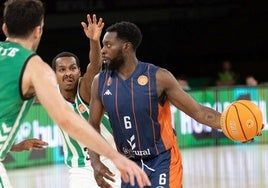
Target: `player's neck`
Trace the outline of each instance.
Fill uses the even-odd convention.
[[[61,91],[61,93],[65,100],[66,100],[73,103],[74,101],[75,103],[75,93],[71,91]]]
[[[135,60],[127,61],[121,66],[117,72],[118,75],[124,80],[128,79],[133,73],[135,70],[138,64],[138,60],[136,58]]]
[[[25,39],[15,38],[9,37],[5,40],[8,42],[11,42],[19,44],[25,48],[31,50],[33,50],[33,44],[29,39]]]

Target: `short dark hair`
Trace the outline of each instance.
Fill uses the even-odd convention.
[[[137,50],[142,40],[142,35],[140,30],[136,24],[126,21],[122,21],[114,24],[110,26],[106,29],[106,32],[116,32],[119,39],[125,40],[131,43],[133,47],[134,50]]]
[[[7,0],[4,5],[3,18],[4,23],[7,25],[9,35],[11,36],[20,37],[26,37],[32,32],[35,27],[41,25],[42,20],[44,19],[45,9],[43,3],[39,0]]]
[[[80,61],[78,57],[73,53],[65,51],[63,52],[62,52],[58,54],[54,57],[52,61],[51,66],[54,71],[56,71],[56,60],[61,57],[74,57],[76,61],[77,66],[80,68]]]

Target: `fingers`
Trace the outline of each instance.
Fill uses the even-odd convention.
[[[27,140],[26,144],[25,142],[26,147],[28,150],[37,149],[44,149],[44,146],[47,146],[48,144],[47,142],[37,139],[33,138],[35,139],[31,139]]]
[[[121,177],[124,182],[128,183],[132,186],[134,186],[136,182],[137,183],[139,187],[150,186],[151,186],[151,183],[146,173],[134,162],[124,156],[120,155],[115,155],[117,156],[113,158],[113,161],[116,166],[120,171],[121,173]]]
[[[32,144],[34,145],[30,148],[35,149],[44,149],[44,145],[36,144]]]
[[[95,177],[97,184],[102,188],[109,188],[112,186],[107,182],[106,182],[104,178],[102,177],[104,176],[98,176],[97,178]],[[112,180],[113,180],[113,178],[111,178]],[[114,182],[116,180],[113,181]]]
[[[81,25],[83,28],[84,32],[89,39],[98,40],[100,37],[102,30],[104,26],[104,23],[102,18],[98,18],[100,19],[98,21],[96,14],[93,14],[92,16],[89,14],[87,14],[87,19],[88,23],[82,22],[81,21]]]
[[[83,26],[84,31],[87,30],[87,24],[85,22],[81,22],[82,28]]]
[[[129,182],[130,185],[133,186],[135,185],[135,179],[139,187],[143,188],[145,186],[151,186],[150,180],[149,179],[145,172],[140,169],[136,164],[133,164],[128,166],[131,167],[128,169],[126,173],[121,173],[121,177],[124,182]]]
[[[90,23],[91,25],[92,21],[90,14],[87,14],[87,19],[89,25]]]
[[[145,172],[143,171],[139,168],[138,168],[136,169],[135,169],[134,173],[135,177],[130,177],[130,184],[133,186],[135,183],[135,178],[136,176],[136,180],[137,182],[139,187],[143,188],[145,186],[151,186],[150,180],[149,179]]]
[[[121,173],[121,179],[125,182],[129,182],[129,175],[126,173]]]
[[[262,136],[262,132],[260,132],[256,135],[258,136]]]
[[[100,29],[101,27],[101,30],[104,26],[103,18],[99,18],[98,24],[97,24]]]
[[[94,15],[93,13],[92,18],[91,18],[90,14],[87,14],[87,17],[88,25],[96,24],[97,26],[103,28],[104,25],[103,18],[99,18],[99,20],[97,20],[97,17],[95,13]]]
[[[93,14],[92,18],[93,16],[93,23],[97,24],[95,23],[97,23],[97,19],[95,14]]]
[[[150,186],[151,186],[151,183],[147,175],[144,171],[141,170],[141,168],[137,167],[135,173],[136,173],[135,175],[137,182],[139,186],[139,187]],[[133,181],[135,184],[134,180],[134,179],[130,181]]]
[[[43,146],[47,146],[48,144],[48,143],[39,139],[34,138],[34,140],[33,138],[34,144],[42,145]]]
[[[102,188],[111,188],[113,187],[104,180],[102,180],[102,181],[98,183],[97,181],[97,184]]]
[[[105,178],[113,182],[115,182],[115,179],[110,175],[106,175],[105,173],[104,178]]]
[[[87,20],[89,25],[93,24],[97,24],[97,18],[96,14],[93,14],[91,19],[91,15],[89,14],[87,14]],[[99,24],[100,23],[102,22],[102,18],[100,18],[98,22],[98,26]]]

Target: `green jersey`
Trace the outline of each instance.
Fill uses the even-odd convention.
[[[88,148],[84,145],[70,137],[67,133],[62,130],[61,130],[63,141],[64,162],[70,167],[83,167],[90,166],[90,160]],[[84,103],[79,94],[79,90],[77,89],[77,93],[75,98],[75,102],[73,103],[67,101],[72,107],[75,112],[85,119],[88,120],[89,116],[89,107],[90,106],[85,103]],[[101,135],[105,138],[108,143],[113,145],[115,149],[115,145],[110,124],[109,119],[107,114],[104,114],[101,125]],[[79,81],[78,88],[80,83],[81,78]]]
[[[35,53],[32,51],[26,49],[20,45],[16,43],[6,42],[0,42],[0,89],[1,87],[0,96],[0,125],[1,123],[0,132],[0,160],[2,161],[6,156],[14,142],[17,133],[22,120],[26,115],[28,111],[34,100],[34,98],[27,99],[22,96],[22,92],[21,87],[22,78],[26,65],[28,61]]]

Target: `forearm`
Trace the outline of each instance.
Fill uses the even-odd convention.
[[[221,114],[213,109],[205,106],[203,107],[202,108],[201,113],[199,113],[196,119],[199,122],[203,124],[211,127],[212,128],[217,129],[221,129],[220,122],[220,120]]]
[[[101,68],[102,64],[101,59],[101,48],[100,41],[98,40],[90,40],[90,46],[89,57],[90,63],[97,65]]]
[[[111,159],[115,155],[116,151],[116,150],[112,148],[96,130],[90,125],[89,125],[87,121],[83,119],[78,116],[73,117],[70,113],[69,115],[70,119],[71,122],[65,125],[64,123],[61,127],[64,130],[72,137],[82,143],[86,146],[91,150],[99,154]]]

